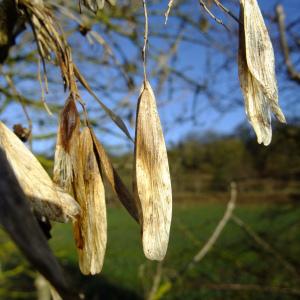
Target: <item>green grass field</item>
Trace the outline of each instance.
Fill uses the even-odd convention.
[[[178,276],[178,272],[182,271],[208,239],[224,212],[226,206],[219,203],[201,204],[174,205],[174,209],[172,229],[167,257],[161,266],[161,279],[156,299],[298,299],[299,274],[287,268],[286,264],[291,265],[296,269],[300,267],[300,231],[299,227],[300,207],[293,204],[271,204],[267,205],[253,204],[237,205],[235,213],[265,241],[271,245],[282,257],[283,262],[261,246],[241,228],[231,221],[226,226],[221,236],[214,246],[204,259],[192,268]],[[75,287],[86,293],[86,299],[143,299],[150,291],[158,264],[145,260],[142,250],[139,228],[130,218],[122,207],[109,207],[108,212],[108,243],[103,272],[99,275],[92,277],[81,276],[77,266],[77,256],[73,240],[71,225],[57,224],[53,227],[50,243],[56,255],[66,270]],[[27,299],[35,299],[30,286],[30,274],[26,276],[20,272],[9,278],[0,277],[5,280],[0,285],[0,292],[4,284],[17,292],[23,284],[19,283],[25,280],[28,292]],[[1,274],[19,264],[24,264],[24,260],[16,259],[16,255],[8,255],[8,251],[0,251]],[[26,299],[26,293],[19,297],[0,297],[0,299]],[[0,241],[6,240],[2,233]]]
[[[165,299],[181,299],[185,297],[189,299],[215,299],[265,299],[266,295],[260,292],[236,291],[227,292],[208,286],[212,284],[238,284],[266,286],[287,287],[291,288],[297,286],[295,275],[288,270],[271,254],[254,241],[243,229],[230,221],[225,228],[220,238],[212,249],[202,261],[190,270],[184,273],[184,277],[176,279],[168,293],[164,294]],[[82,277],[76,270],[78,284],[88,295],[105,294],[106,288],[99,284],[99,279],[103,278],[106,285],[111,285],[112,289],[106,292],[112,300],[114,289],[118,298],[117,290],[121,289],[124,298],[127,290],[129,299],[133,297],[132,292],[141,297],[151,288],[158,263],[148,261],[143,257],[139,228],[130,218],[122,207],[108,209],[108,244],[102,276],[90,277],[82,281]],[[185,267],[204,244],[211,234],[224,212],[226,205],[212,203],[210,204],[199,204],[175,205],[169,249],[167,256],[162,265],[162,286],[175,276],[177,272]],[[291,264],[299,268],[300,240],[299,220],[300,212],[299,207],[287,205],[262,205],[257,204],[237,206],[235,213],[261,237],[266,241]],[[73,269],[77,259],[70,226],[56,225],[53,231],[53,237],[51,244],[57,256],[61,258],[62,262]],[[293,299],[293,296],[274,293],[268,293],[268,299]]]

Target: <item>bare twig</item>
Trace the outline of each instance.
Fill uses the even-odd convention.
[[[238,23],[240,23],[240,22],[239,18],[235,16],[232,12],[221,3],[217,0],[214,0],[215,4],[219,7],[232,18]]]
[[[300,83],[300,72],[297,72],[291,60],[290,56],[290,52],[286,36],[285,17],[285,15],[284,10],[282,5],[278,4],[276,7],[276,11],[278,23],[280,38],[280,42],[282,50],[284,56],[284,60],[286,65],[288,74],[291,79],[296,82]]]
[[[15,85],[14,84],[10,76],[8,75],[6,75],[4,76],[7,83],[11,89],[13,94],[18,100],[21,106],[27,120],[28,124],[28,128],[31,133],[32,131],[32,121],[27,110],[25,103],[24,103],[22,98],[17,90]]]
[[[37,78],[39,82],[41,90],[41,100],[43,104],[45,109],[50,116],[52,116],[53,115],[46,102],[45,97],[45,91],[48,92],[47,83],[47,77],[45,73],[44,75],[45,89],[44,88],[41,76],[41,69],[40,67],[41,63],[41,59],[42,59],[39,55],[38,60],[38,65]]]
[[[159,263],[158,261],[156,268],[156,272],[153,279],[153,283],[151,289],[147,298],[147,300],[153,300],[157,298],[155,296],[159,288],[161,282],[162,274],[162,261],[160,261]]]
[[[222,25],[228,30],[230,29],[224,24],[222,20],[216,17],[209,9],[203,0],[199,0],[199,3],[203,8],[209,15],[211,18],[215,20],[218,24]]]
[[[49,284],[47,280],[39,273],[38,272],[34,282],[37,293],[37,300],[51,300],[51,294]]]
[[[145,20],[144,37],[144,43],[142,51],[143,65],[144,75],[144,79],[145,83],[147,81],[146,64],[146,54],[148,42],[148,18],[147,7],[146,0],[143,0],[143,4]]]
[[[169,0],[167,11],[165,13],[165,24],[167,24],[168,18],[169,15],[172,7],[174,3],[174,0]]]
[[[234,214],[232,214],[231,218],[233,222],[244,230],[259,246],[267,252],[271,254],[279,263],[289,271],[295,275],[299,278],[299,274],[296,268],[291,264],[276,250],[266,241],[259,236],[253,229],[242,220]]]
[[[23,99],[17,89],[12,79],[9,75],[4,75],[5,79],[11,89],[13,94],[19,102],[21,106],[27,120],[28,124],[28,128],[29,132],[28,136],[29,146],[31,150],[32,148],[32,119],[31,119],[26,107],[26,105],[23,100]]]
[[[196,263],[202,260],[214,245],[225,227],[231,217],[232,214],[235,207],[235,206],[237,195],[236,183],[232,181],[231,186],[231,195],[230,200],[227,205],[227,207],[222,219],[220,221],[212,234],[209,239],[204,246],[194,257],[192,261],[189,266],[189,268]]]
[[[287,287],[275,286],[265,286],[253,284],[243,284],[235,283],[213,284],[209,284],[211,283],[205,284],[205,283],[201,285],[201,287],[214,290],[239,291],[244,291],[259,292],[277,294],[282,294],[299,296],[300,294],[300,290]]]
[[[213,233],[205,244],[192,259],[189,263],[184,266],[176,275],[175,277],[171,279],[172,282],[176,282],[179,278],[186,274],[186,272],[192,268],[195,264],[199,262],[204,258],[214,245],[222,232],[224,228],[230,219],[234,209],[237,197],[237,190],[236,183],[232,182],[230,186],[231,190],[230,191],[230,199],[227,205],[226,211],[225,212],[222,218],[219,222]]]

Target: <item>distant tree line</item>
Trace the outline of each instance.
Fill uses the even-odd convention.
[[[227,189],[229,183],[233,180],[241,183],[255,181],[257,187],[260,182],[269,182],[274,181],[281,182],[284,188],[300,179],[300,157],[299,153],[300,145],[300,120],[296,120],[288,126],[283,126],[276,123],[272,144],[267,148],[257,144],[256,138],[250,131],[249,127],[243,126],[238,127],[233,134],[227,135],[223,135],[212,132],[207,132],[201,135],[193,133],[189,134],[184,140],[170,150],[170,162],[173,181],[173,188],[178,191],[204,192],[207,191],[222,191]],[[296,184],[293,188],[298,189]]]

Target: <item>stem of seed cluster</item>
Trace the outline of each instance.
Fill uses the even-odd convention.
[[[146,55],[148,40],[148,18],[147,7],[146,0],[143,0],[143,4],[145,20],[144,38],[144,43],[142,51],[143,65],[144,75],[144,79],[145,83],[147,81],[146,64]]]

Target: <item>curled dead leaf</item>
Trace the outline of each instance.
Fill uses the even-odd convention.
[[[245,101],[246,113],[251,124],[256,132],[258,143],[262,143],[269,146],[272,137],[271,118],[271,111],[281,123],[285,123],[285,118],[278,104],[278,94],[277,83],[275,73],[275,62],[273,49],[271,41],[259,7],[256,0],[240,0],[240,25],[238,62],[239,68],[239,77]]]
[[[156,100],[149,82],[148,81],[143,84],[141,93],[138,102],[136,124],[135,147],[135,163],[134,188],[136,200],[138,204],[140,221],[142,228],[143,249],[146,257],[152,260],[162,260],[166,253],[168,244],[172,213],[172,198],[171,183],[168,162],[167,152],[162,130],[156,104]]]
[[[0,146],[4,151],[9,162],[25,194],[28,198],[33,209],[38,216],[42,217],[44,216],[54,221],[66,222],[70,219],[74,219],[80,212],[80,208],[73,198],[53,183],[49,176],[35,157],[13,132],[6,127],[1,121],[0,124]]]

